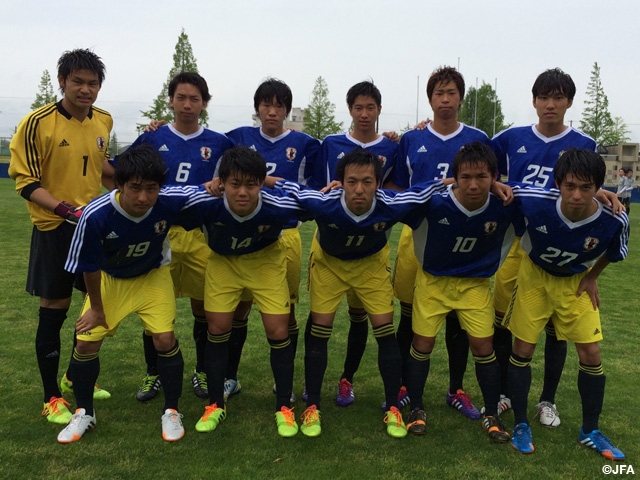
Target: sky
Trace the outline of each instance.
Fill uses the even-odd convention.
[[[31,109],[44,69],[51,73],[56,90],[57,60],[66,49],[91,48],[103,59],[108,71],[96,104],[112,114],[118,141],[134,141],[136,123],[146,123],[139,110],[147,110],[162,88],[172,65],[175,46],[183,28],[188,36],[201,74],[207,81],[213,97],[209,105],[209,128],[222,132],[251,123],[254,91],[266,76],[282,79],[293,89],[293,107],[307,107],[317,76],[326,79],[337,120],[351,124],[344,96],[351,85],[371,78],[382,92],[381,131],[397,130],[431,115],[425,91],[427,79],[434,69],[443,65],[458,67],[469,87],[489,83],[496,87],[506,122],[524,126],[538,121],[531,103],[531,87],[538,73],[557,66],[571,75],[577,87],[576,97],[564,120],[578,128],[594,61],[600,66],[602,83],[612,117],[621,117],[629,127],[631,142],[640,142],[640,3],[636,0],[538,0],[534,2],[507,0],[459,0],[450,2],[426,0],[386,2],[379,0],[325,0],[316,3],[303,0],[192,0],[185,2],[158,0],[151,2],[113,0],[109,2],[22,0],[5,0],[0,18],[2,63],[0,77],[0,137],[10,137],[16,125]]]

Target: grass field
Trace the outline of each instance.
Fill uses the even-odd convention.
[[[313,440],[300,434],[292,439],[279,438],[273,418],[274,399],[268,345],[256,312],[252,313],[247,344],[239,371],[243,392],[228,403],[228,419],[211,434],[196,434],[194,426],[206,402],[194,396],[189,382],[194,356],[189,309],[185,298],[178,301],[177,333],[186,363],[184,389],[181,406],[187,436],[175,445],[160,439],[161,398],[142,405],[134,399],[144,370],[140,322],[134,315],[125,321],[114,338],[106,340],[102,349],[100,382],[114,397],[96,404],[98,426],[78,443],[62,446],[55,441],[60,427],[49,423],[39,415],[42,407],[41,386],[33,349],[39,301],[24,292],[31,226],[23,200],[15,194],[13,181],[0,178],[0,209],[2,213],[0,245],[0,376],[4,412],[0,426],[0,478],[195,478],[214,477],[227,479],[406,478],[458,478],[477,479],[600,478],[606,460],[576,443],[581,419],[580,400],[577,390],[577,356],[572,346],[556,400],[563,424],[556,430],[543,429],[532,416],[541,386],[542,344],[534,358],[530,410],[536,453],[525,457],[508,446],[491,444],[478,423],[467,420],[443,402],[449,378],[442,331],[432,357],[432,368],[425,391],[428,435],[396,440],[385,435],[380,407],[384,395],[376,364],[377,346],[371,334],[363,362],[354,382],[357,402],[346,409],[335,406],[334,395],[344,359],[348,318],[341,308],[329,346],[329,364],[323,391],[323,435]],[[640,471],[640,427],[635,418],[640,406],[640,368],[635,356],[640,332],[637,315],[640,310],[640,241],[637,231],[640,221],[640,206],[633,205],[630,253],[626,261],[609,266],[601,276],[602,320],[605,339],[601,345],[608,388],[600,428],[628,455],[627,463]],[[81,302],[76,296],[62,333],[63,342],[61,372],[65,369],[71,351],[73,326]],[[465,387],[479,407],[483,403],[471,361],[467,370]],[[303,385],[303,346],[299,346],[293,391],[299,396]],[[298,318],[302,328],[308,312],[304,267]],[[314,225],[302,226],[303,243],[307,250]],[[511,430],[514,415],[508,411],[503,418]],[[295,411],[301,415],[305,405],[299,399]],[[393,251],[399,230],[393,232]]]

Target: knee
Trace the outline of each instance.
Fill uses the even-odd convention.
[[[169,350],[174,347],[176,340],[174,332],[166,332],[162,333],[153,334],[153,341],[155,349],[160,352],[165,352]]]

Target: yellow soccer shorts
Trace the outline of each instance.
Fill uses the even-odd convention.
[[[398,243],[396,259],[393,272],[392,281],[394,295],[400,302],[410,304],[413,302],[414,290],[416,279],[416,274],[421,268],[415,255],[413,237],[411,228],[405,225],[402,230]]]
[[[517,280],[516,292],[505,316],[506,325],[516,337],[528,343],[536,344],[542,331],[551,316],[558,338],[576,343],[590,343],[599,341],[603,339],[599,310],[594,308],[588,295],[585,291],[578,298],[576,295],[580,282],[588,271],[568,277],[557,277],[548,273],[533,263],[526,255],[522,261]]]
[[[493,323],[494,315],[489,278],[434,276],[421,269],[417,273],[413,307],[413,318],[412,322],[413,330],[416,334],[427,337],[435,337],[445,321],[446,315],[451,311],[456,311],[462,328],[472,337],[485,338],[493,336]]]
[[[393,311],[393,295],[390,280],[389,247],[387,243],[384,248],[372,255],[361,259],[349,260],[343,260],[329,255],[320,248],[319,244],[312,245],[311,262],[309,270],[310,308],[312,312],[325,314],[337,311],[343,295],[349,293],[350,297],[355,297],[369,314],[385,314]]]
[[[496,312],[505,313],[509,305],[516,283],[518,272],[522,258],[527,253],[520,247],[520,238],[516,237],[511,247],[505,260],[495,274],[494,285],[494,308]]]
[[[260,311],[266,314],[289,314],[290,310],[289,294],[286,279],[286,264],[285,251],[283,245],[279,240],[267,247],[256,252],[240,255],[221,255],[211,251],[208,262],[205,280],[205,310],[211,312],[233,312],[241,299],[247,299],[246,291],[250,292]]]
[[[299,290],[302,254],[302,246],[300,234],[298,228],[283,229],[283,234],[279,241],[283,244],[285,251],[287,272],[286,276],[290,300],[291,305],[297,303],[299,298]]]
[[[202,231],[198,229],[187,231],[179,226],[172,226],[168,234],[172,253],[171,272],[176,297],[186,297],[199,300],[204,300],[204,279],[210,250],[207,244]]]
[[[176,308],[169,266],[162,266],[140,276],[129,279],[115,278],[102,271],[101,280],[101,289],[102,299],[108,330],[100,325],[91,331],[77,336],[79,340],[93,342],[102,340],[107,336],[113,336],[122,320],[131,313],[135,313],[139,316],[146,331],[153,334],[174,331]],[[82,310],[82,314],[90,308],[90,300],[87,295]]]

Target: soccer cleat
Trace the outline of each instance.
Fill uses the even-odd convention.
[[[407,424],[407,428],[408,432],[414,435],[424,435],[426,432],[426,415],[424,411],[420,409],[416,408],[411,411]]]
[[[61,397],[51,397],[49,402],[45,403],[41,414],[46,417],[49,422],[64,425],[68,423],[72,418],[72,414],[68,409],[69,403]]]
[[[147,373],[143,379],[142,385],[136,395],[136,399],[142,402],[149,401],[156,397],[157,394],[161,387],[161,380],[159,375],[148,375]]]
[[[224,383],[224,398],[225,402],[232,396],[241,393],[241,385],[237,379],[226,379]]]
[[[583,446],[594,449],[602,456],[609,460],[616,461],[620,461],[626,458],[623,452],[619,449],[612,445],[611,441],[597,429],[587,434],[583,433],[583,429],[581,426],[579,438],[579,441]]]
[[[458,389],[455,395],[447,392],[446,399],[446,403],[450,406],[457,409],[461,413],[470,419],[475,420],[479,419],[481,415],[477,408],[473,404],[470,396],[461,389]]]
[[[499,416],[483,416],[482,423],[482,428],[488,435],[491,440],[496,443],[507,443],[511,438],[510,434],[506,431],[502,422]]]
[[[108,399],[112,396],[108,391],[101,389],[97,383],[94,386],[93,399],[98,400]],[[73,382],[69,381],[65,373],[61,379],[60,384],[61,391],[64,395],[64,393],[74,393],[73,388]]]
[[[175,409],[166,409],[161,418],[162,426],[162,436],[165,441],[170,442],[174,442],[179,440],[183,437],[185,432],[182,423],[182,414],[178,413]]]
[[[497,410],[498,410],[498,415],[500,415],[506,411],[511,409],[512,408],[511,404],[511,400],[507,397],[501,393],[500,397]],[[481,415],[484,415],[485,411],[485,407],[483,406],[480,410]]]
[[[290,398],[290,403],[292,404],[296,402],[296,397],[292,390],[292,392]],[[275,384],[274,383],[273,390],[272,388],[273,393],[277,395],[277,392]]]
[[[197,432],[210,432],[216,429],[219,423],[226,418],[226,408],[218,408],[216,403],[205,407],[205,411],[202,417],[198,421],[195,427]]]
[[[58,434],[57,439],[58,443],[68,444],[80,440],[84,433],[96,427],[96,420],[95,416],[87,415],[85,409],[81,408],[78,408],[66,427]]]
[[[194,371],[192,378],[192,382],[194,393],[197,397],[204,399],[208,399],[209,395],[207,381],[207,377],[206,373]]]
[[[321,427],[320,412],[317,408],[315,404],[311,406],[306,408],[301,417],[302,422],[300,428],[301,432],[306,436],[311,437],[316,437],[320,435],[321,431]]]
[[[511,441],[512,447],[521,453],[525,454],[529,454],[533,453],[535,449],[532,440],[532,436],[530,426],[526,423],[518,423],[514,428],[513,435]]]
[[[292,437],[296,435],[299,429],[297,424],[295,420],[293,409],[283,406],[280,411],[275,413],[275,418],[278,430],[278,434],[283,437]]]
[[[336,399],[336,404],[339,406],[345,407],[350,405],[354,403],[355,397],[352,385],[346,378],[342,378],[339,383],[338,388]]]
[[[397,407],[401,410],[408,405],[409,405],[410,401],[406,387],[402,386],[399,391],[398,396],[398,403]],[[383,413],[387,411],[386,401],[384,401],[381,406]]]
[[[547,401],[543,401],[536,405],[538,410],[536,416],[538,416],[540,423],[542,426],[554,428],[559,426],[561,422],[560,419],[559,414],[556,408],[556,405]]]
[[[406,427],[403,421],[401,412],[395,407],[391,407],[389,411],[385,412],[384,422],[387,426],[386,428],[389,435],[395,438],[403,438],[407,436],[408,432]]]

